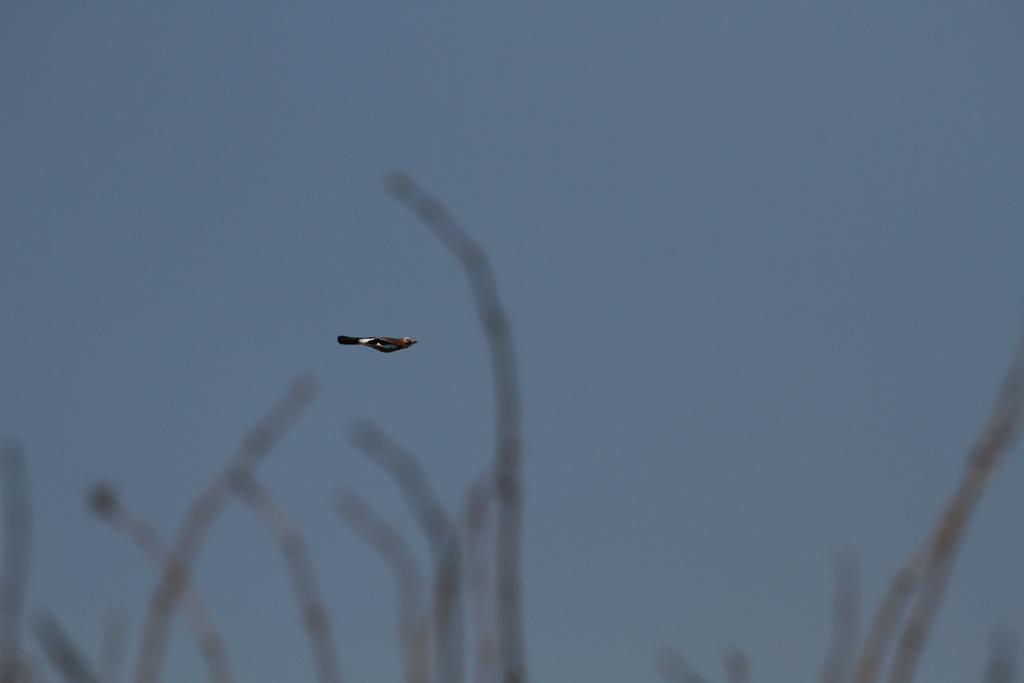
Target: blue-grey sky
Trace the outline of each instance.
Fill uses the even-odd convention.
[[[126,504],[171,537],[188,504],[297,373],[312,372],[321,395],[270,456],[260,474],[306,534],[332,621],[346,681],[398,681],[392,582],[382,563],[331,511],[332,494],[355,489],[428,553],[394,485],[347,440],[354,419],[373,418],[420,457],[440,495],[454,507],[490,456],[493,422],[488,359],[463,273],[425,228],[381,189],[385,172],[401,167],[442,200],[488,251],[512,322],[523,389],[525,518],[523,558],[527,658],[533,681],[657,681],[650,652],[664,642],[677,646],[697,669],[720,680],[722,648],[742,645],[759,681],[815,680],[830,637],[832,551],[850,546],[861,559],[866,614],[872,612],[894,571],[928,530],[960,476],[966,452],[986,418],[1024,321],[1024,5],[740,4],[400,4],[172,3],[168,7],[15,1],[0,12],[0,432],[23,439],[35,511],[29,606],[49,606],[88,651],[96,653],[104,612],[116,604],[129,612],[133,658],[154,575],[135,549],[84,510],[83,491],[100,478],[115,482]],[[236,502],[215,525],[195,579],[225,637],[240,682],[311,680],[313,673],[280,556],[254,514]],[[1000,621],[1024,631],[1024,452],[1013,450],[979,508],[921,667],[920,681],[980,681],[990,626]],[[201,661],[180,621],[174,631],[165,681],[201,680]],[[419,345],[389,356],[334,343],[336,334],[414,336]]]

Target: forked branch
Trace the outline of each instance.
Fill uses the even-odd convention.
[[[390,193],[419,217],[464,268],[473,293],[478,316],[489,346],[496,401],[495,488],[498,512],[496,563],[498,599],[498,641],[502,683],[526,683],[526,674],[522,630],[520,565],[521,525],[521,485],[520,476],[521,440],[520,433],[521,411],[517,369],[509,323],[499,298],[496,282],[486,254],[439,201],[421,188],[405,173],[396,170],[386,178],[386,187]]]
[[[166,545],[153,525],[141,518],[124,505],[112,487],[105,484],[98,484],[90,490],[87,500],[90,510],[114,530],[131,540],[158,573],[166,566],[168,558]],[[185,622],[203,659],[210,683],[230,683],[234,680],[230,663],[223,639],[211,620],[192,582],[188,581],[181,589],[180,601]],[[98,670],[101,674],[109,669],[113,664],[108,657],[103,659]]]
[[[416,518],[429,545],[433,559],[434,573],[431,607],[436,679],[448,683],[461,683],[463,678],[464,637],[462,594],[463,581],[462,572],[461,546],[456,528],[447,512],[430,485],[425,473],[416,458],[371,422],[361,422],[355,430],[353,436],[355,442],[365,455],[388,472],[398,485],[407,504]]]
[[[953,568],[957,551],[965,534],[971,516],[995,470],[1015,443],[1024,425],[1024,337],[1021,338],[988,422],[970,452],[962,479],[935,526],[894,577],[876,613],[861,650],[853,675],[853,683],[874,683],[898,625],[908,603],[924,582],[924,587],[900,638],[890,675],[890,683],[906,683],[912,680],[920,653],[929,633]]]
[[[186,516],[168,556],[159,583],[152,596],[143,633],[134,679],[135,683],[156,683],[159,679],[175,607],[189,581],[190,571],[212,522],[232,497],[231,482],[241,474],[254,471],[262,462],[267,453],[315,396],[316,384],[312,377],[302,376],[293,382],[289,389],[248,435],[224,468],[194,501]]]

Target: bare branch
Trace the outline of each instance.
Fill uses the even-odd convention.
[[[464,640],[463,608],[462,603],[461,549],[457,531],[448,513],[433,491],[421,466],[414,456],[395,442],[373,423],[365,421],[358,424],[352,435],[356,445],[374,462],[389,472],[396,482],[428,541],[434,563],[434,580],[432,605],[436,679],[448,683],[459,683],[463,680]]]
[[[366,503],[354,493],[347,493],[338,497],[335,502],[336,511],[362,539],[381,555],[391,572],[395,583],[396,593],[399,649],[404,662],[406,683],[429,683],[428,623],[424,603],[424,581],[422,572],[411,549],[398,531],[378,517]]]
[[[1024,424],[1024,336],[1020,341],[987,424],[970,452],[961,482],[931,532],[897,573],[876,613],[861,650],[853,675],[853,683],[874,683],[896,628],[908,602],[923,580],[934,572],[940,572],[929,584],[928,597],[916,611],[916,620],[904,634],[900,670],[912,674],[921,646],[926,639],[944,592],[948,576],[942,575],[952,571],[956,551],[964,535],[971,516],[994,471],[1016,441]]]
[[[317,393],[315,379],[303,375],[294,381],[286,393],[250,433],[222,471],[195,500],[187,514],[169,554],[159,583],[152,596],[143,633],[134,679],[135,683],[156,683],[159,679],[176,603],[189,582],[189,573],[208,530],[217,515],[231,499],[230,482],[241,473],[255,470],[272,447]]]
[[[320,683],[340,683],[341,676],[330,623],[309,558],[306,542],[286,513],[275,500],[269,490],[247,471],[239,470],[231,480],[232,489],[259,517],[278,543],[286,564],[303,625],[307,633],[315,666]]]
[[[157,529],[125,507],[112,487],[105,484],[97,484],[90,490],[87,500],[89,508],[115,531],[132,541],[159,574],[168,563],[168,551]],[[185,584],[181,588],[180,599],[184,620],[203,659],[210,683],[230,683],[234,680],[229,658],[221,635],[213,624],[193,583],[188,577],[184,577]],[[103,678],[103,673],[107,670],[102,664],[98,670]]]
[[[940,561],[924,578],[920,591],[898,641],[890,671],[889,679],[890,683],[909,683],[913,680],[920,654],[923,650],[931,624],[933,623],[950,577],[955,560],[955,552],[950,551]]]
[[[52,664],[69,683],[101,683],[88,662],[64,631],[56,617],[49,612],[43,611],[35,616],[32,623],[32,630],[45,654]]]
[[[526,672],[522,631],[520,559],[522,505],[520,473],[521,445],[520,429],[521,411],[517,369],[509,323],[499,298],[496,282],[485,252],[465,231],[441,203],[422,189],[405,173],[396,170],[386,178],[386,187],[390,193],[418,216],[460,263],[466,272],[473,294],[479,319],[489,345],[496,398],[496,429],[495,484],[498,503],[497,566],[499,644],[503,683],[526,683]]]

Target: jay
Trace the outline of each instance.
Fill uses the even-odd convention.
[[[338,344],[347,345],[363,345],[377,350],[384,353],[388,353],[407,348],[417,343],[414,339],[407,337],[398,338],[378,337],[359,338],[346,336],[337,336]]]

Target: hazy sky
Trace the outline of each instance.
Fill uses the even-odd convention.
[[[259,471],[308,538],[348,682],[399,681],[392,582],[381,561],[334,515],[331,496],[354,489],[428,552],[392,481],[350,445],[352,422],[371,417],[420,457],[440,495],[454,508],[490,457],[493,421],[488,358],[462,271],[424,227],[381,189],[385,172],[401,167],[442,200],[488,251],[510,316],[522,373],[525,452],[524,580],[527,658],[533,682],[656,682],[650,652],[663,643],[675,644],[709,679],[721,680],[721,650],[735,643],[747,650],[756,681],[815,680],[829,640],[832,552],[848,546],[861,558],[866,613],[871,614],[894,571],[931,525],[960,476],[967,450],[984,422],[1024,322],[1024,6],[743,4],[399,4],[183,3],[147,4],[12,2],[0,9],[0,432],[25,443],[35,512],[29,607],[48,606],[94,657],[105,611],[119,605],[130,614],[132,659],[155,576],[136,549],[86,512],[82,493],[97,479],[115,482],[126,504],[171,538],[189,503],[298,372],[314,373],[322,392]],[[280,555],[256,517],[236,501],[217,522],[196,568],[196,582],[225,638],[240,683],[311,680],[313,673]],[[921,668],[919,681],[981,681],[989,629],[1000,621],[1024,632],[1024,452],[1013,450],[978,510]],[[203,680],[202,661],[178,620],[164,680]],[[336,334],[413,336],[418,346],[390,355],[335,344]]]

